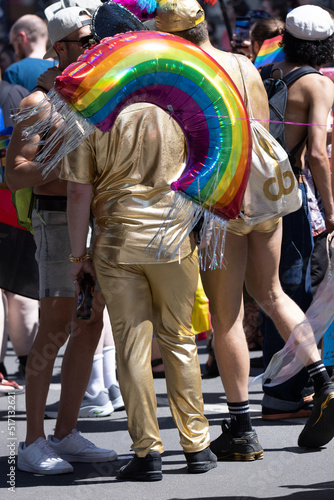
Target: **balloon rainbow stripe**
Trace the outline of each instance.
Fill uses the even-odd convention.
[[[143,31],[117,35],[103,40],[84,54],[77,62],[69,66],[56,81],[55,88],[57,93],[78,113],[104,132],[110,131],[119,113],[128,105],[137,102],[148,102],[156,105],[168,112],[180,124],[187,140],[189,152],[185,169],[181,176],[171,187],[175,190],[182,191],[200,205],[224,219],[234,218],[238,216],[249,174],[251,155],[251,137],[248,116],[240,94],[228,74],[206,53],[194,45],[176,36],[163,33]]]

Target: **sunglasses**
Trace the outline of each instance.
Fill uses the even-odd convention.
[[[80,43],[82,48],[85,49],[86,49],[96,44],[97,43],[92,37],[92,35],[88,35],[76,40],[61,40],[61,42],[66,43]]]

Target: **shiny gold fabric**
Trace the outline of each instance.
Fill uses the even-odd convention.
[[[149,253],[144,251],[161,226],[176,195],[170,189],[170,183],[178,178],[185,165],[186,148],[184,136],[178,125],[160,108],[147,104],[137,104],[128,107],[119,116],[111,132],[104,134],[98,130],[86,139],[76,150],[69,154],[63,165],[61,177],[74,182],[93,184],[94,196],[92,207],[97,227],[94,251],[108,261],[122,263],[149,263],[158,262],[153,250]],[[158,260],[162,262],[170,261],[172,254],[178,246],[178,239],[184,228],[184,217],[181,209],[173,226],[168,229],[168,241],[175,241],[168,253]],[[186,238],[174,260],[182,258],[191,252],[189,238]]]
[[[130,106],[119,116],[111,132],[104,135],[98,131],[85,140],[69,157],[61,176],[71,181],[93,184],[94,196],[92,205],[97,227],[97,235],[93,253],[93,265],[109,311],[116,348],[119,381],[128,417],[128,427],[133,443],[132,448],[140,458],[150,451],[163,451],[156,415],[156,402],[151,365],[151,347],[153,330],[159,344],[165,368],[167,390],[171,411],[179,431],[181,446],[186,453],[200,451],[209,445],[208,421],[203,414],[203,403],[200,370],[195,339],[191,332],[191,318],[198,279],[198,256],[190,237],[186,238],[177,257],[182,262],[164,262],[144,253],[145,248],[160,228],[173,201],[174,195],[169,186],[172,181],[177,179],[184,167],[185,147],[184,137],[179,127],[160,109],[151,105],[142,104]],[[167,231],[168,240],[176,238],[184,228],[184,218],[181,209],[175,221]],[[171,260],[167,254],[165,261]]]
[[[239,218],[238,219],[229,221],[227,227],[227,231],[240,236],[243,236],[255,231],[267,233],[274,231],[280,222],[282,218],[272,219],[257,224],[251,225],[247,224],[243,219]]]
[[[113,265],[106,263],[98,254],[93,254],[93,262],[99,283],[106,301],[111,320],[117,355],[117,367],[120,386],[128,417],[128,429],[133,442],[132,448],[140,458],[152,451],[163,452],[156,413],[157,405],[151,366],[151,344],[153,331],[158,342],[163,360],[170,408],[180,436],[180,444],[185,452],[195,452],[206,448],[209,444],[208,422],[203,413],[203,405],[201,377],[195,337],[191,332],[191,318],[198,278],[198,263],[197,252],[195,251],[180,263],[129,265]]]

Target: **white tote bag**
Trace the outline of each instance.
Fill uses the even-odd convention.
[[[247,224],[252,225],[257,224],[272,219],[281,217],[297,210],[301,207],[302,201],[302,196],[295,176],[292,169],[286,152],[274,138],[259,122],[254,120],[242,69],[238,60],[245,91],[245,95],[250,122],[252,141],[252,158],[250,174],[243,201],[243,207],[239,217],[244,219]]]

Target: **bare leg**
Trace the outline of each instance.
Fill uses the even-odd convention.
[[[93,313],[91,320],[74,320],[73,332],[70,336],[63,360],[61,377],[62,385],[57,422],[54,434],[56,438],[61,439],[70,433],[72,429],[76,427],[78,415],[81,403],[85,393],[90,376],[93,358],[102,331],[104,302],[101,292],[96,291],[94,295]]]
[[[15,352],[17,356],[24,356],[28,355],[37,332],[39,319],[39,302],[35,300],[5,291],[8,303],[8,325],[9,335]]]
[[[8,340],[7,319],[7,304],[6,297],[3,291],[1,289],[0,291],[0,295],[1,293],[0,300],[0,362],[2,362],[3,364],[6,355],[7,345]]]
[[[294,327],[298,324],[305,320],[305,315],[296,303],[289,297],[282,290],[278,275],[281,241],[281,224],[273,233],[265,233],[253,232],[248,235],[248,257],[246,277],[246,283],[247,289],[263,310],[270,316],[283,339],[287,341]],[[311,344],[307,349],[307,356],[309,360],[307,365],[316,361],[321,360],[315,340],[312,345],[308,337],[308,344]],[[304,340],[300,337],[299,341]]]
[[[103,320],[104,324],[103,329],[103,347],[114,347],[115,345],[112,330],[111,324],[107,308],[105,306],[103,313]]]
[[[27,360],[26,373],[26,402],[27,426],[26,445],[33,443],[38,437],[45,437],[44,430],[44,411],[55,359],[60,347],[64,344],[68,337],[71,327],[71,318],[74,305],[74,298],[43,298],[40,302],[41,306],[40,323],[38,331]]]
[[[227,399],[231,403],[235,402],[246,401],[248,397],[249,357],[248,348],[242,324],[243,316],[243,288],[247,259],[247,236],[237,236],[231,233],[227,233],[225,250],[226,268],[202,272],[201,275],[204,289],[209,301],[211,317],[215,340],[215,353],[218,366]]]

